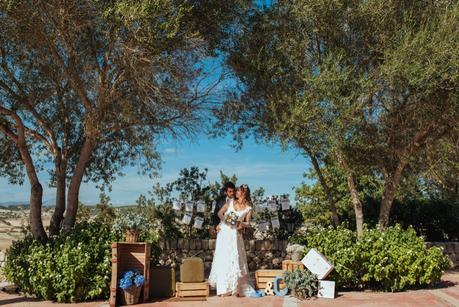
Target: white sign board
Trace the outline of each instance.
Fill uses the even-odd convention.
[[[201,229],[204,221],[205,220],[201,217],[196,217],[194,221],[194,227],[198,229]]]
[[[182,219],[182,223],[187,225],[190,224],[192,218],[192,214],[190,213],[185,213]]]
[[[214,200],[212,203],[212,207],[211,212],[214,212],[217,204],[218,203]]]
[[[185,204],[185,211],[190,212],[194,211],[193,210],[193,202],[191,201],[187,201]]]
[[[272,200],[268,201],[268,209],[272,212],[278,211],[277,210],[277,204],[275,200]]]
[[[206,206],[205,202],[201,200],[197,202],[197,212],[205,212]]]
[[[267,229],[268,223],[263,221],[261,221],[258,225],[258,230],[261,232],[265,232]]]
[[[176,210],[181,210],[181,202],[177,200],[174,200],[173,203],[173,209]]]
[[[281,201],[281,206],[283,211],[291,209],[290,208],[290,201],[287,199],[285,199]]]
[[[305,266],[308,269],[313,273],[316,274],[319,280],[326,278],[333,269],[333,267],[329,261],[319,252],[315,248],[311,248],[307,254],[301,261]]]
[[[319,280],[319,282],[318,297],[335,299],[335,282],[333,281]]]
[[[278,216],[274,216],[276,217],[272,217],[271,220],[272,225],[273,229],[278,229],[280,228],[280,224]]]

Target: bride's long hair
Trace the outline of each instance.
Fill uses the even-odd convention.
[[[245,204],[249,206],[252,206],[252,202],[250,194],[251,194],[249,186],[247,184],[243,184],[238,188],[244,191],[244,197],[245,195],[244,204]]]

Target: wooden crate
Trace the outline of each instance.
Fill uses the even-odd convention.
[[[286,271],[290,271],[292,272],[297,269],[300,269],[302,272],[304,269],[304,264],[301,262],[299,261],[285,260],[283,261],[282,262],[282,270]]]
[[[176,297],[203,297],[207,298],[209,295],[209,285],[207,280],[203,282],[189,283],[177,282],[176,285]]]
[[[150,268],[150,260],[151,246],[149,243],[139,242],[132,243],[122,242],[112,243],[112,274],[109,303],[111,307],[118,305],[122,302],[121,297],[121,289],[118,288],[119,280],[125,271],[138,269],[143,275],[145,279],[139,302],[146,302],[149,298]]]
[[[283,274],[283,270],[257,270],[255,273],[256,284],[256,288],[259,289],[265,289],[267,281],[268,282],[273,282],[275,277],[277,276],[281,276]]]
[[[150,295],[149,293],[150,298],[160,298],[173,297],[175,294],[175,289],[176,285],[175,278],[176,272],[175,274],[175,269],[169,266],[151,266],[150,271]]]

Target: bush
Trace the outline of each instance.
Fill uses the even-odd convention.
[[[449,260],[438,247],[427,248],[423,238],[417,236],[415,230],[411,228],[404,230],[398,225],[381,232],[376,229],[365,229],[363,236],[358,239],[354,232],[342,226],[335,229],[331,227],[327,228],[318,228],[302,229],[301,232],[291,238],[291,242],[303,244],[308,248],[315,248],[326,256],[328,260],[334,264],[335,269],[329,279],[335,280],[339,288],[355,288],[374,289],[386,291],[401,291],[409,288],[424,287],[434,284],[439,281],[444,270],[449,267]]]
[[[99,298],[107,298],[109,294],[109,284],[111,276],[111,243],[120,239],[113,236],[110,225],[93,222],[82,222],[69,232],[50,238],[47,243],[43,244],[34,240],[29,236],[22,240],[14,242],[7,252],[7,259],[4,271],[7,279],[17,285],[23,292],[37,296],[41,298],[61,302],[73,302],[89,300]]]

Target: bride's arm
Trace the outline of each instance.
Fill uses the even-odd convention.
[[[242,222],[241,220],[240,226],[241,224],[241,228],[248,228],[252,226],[250,224],[252,212],[251,209],[247,214],[243,220]]]
[[[228,208],[229,207],[227,203],[225,203],[225,204],[218,212],[218,214],[217,214],[221,221],[222,220],[224,219],[224,215],[226,212]]]

